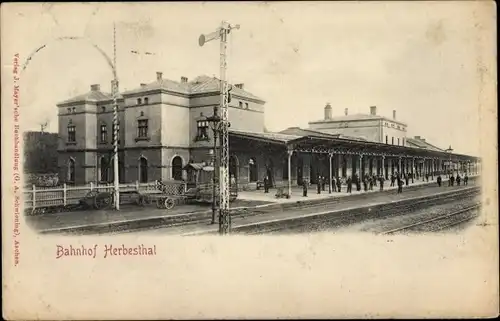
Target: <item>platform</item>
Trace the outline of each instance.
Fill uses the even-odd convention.
[[[207,221],[211,214],[210,205],[188,205],[178,206],[171,210],[162,210],[152,206],[143,208],[131,205],[122,207],[120,211],[110,210],[69,212],[25,217],[28,225],[38,231],[55,231],[83,227],[129,223],[165,218],[178,218],[184,220],[189,220],[191,216],[202,217],[207,216]],[[380,192],[375,186],[373,191],[355,191],[351,194],[343,193],[331,193],[313,194],[309,197],[296,196],[290,199],[276,199],[274,195],[275,191],[271,190],[268,194],[261,191],[246,192],[241,196],[246,199],[239,199],[230,205],[233,210],[246,208],[263,210],[272,211],[284,211],[280,206],[288,203],[312,203],[316,200],[332,198],[339,198],[339,203],[334,206],[346,205],[357,206],[374,201],[387,201],[413,195],[425,195],[464,187],[461,186],[448,187],[446,182],[441,188],[434,182],[416,182],[409,187],[420,186],[416,190],[409,189],[401,194],[397,194],[394,187],[384,187],[384,192]],[[301,213],[305,209],[294,209],[294,204],[289,204],[292,208],[287,208],[287,212],[295,211]],[[361,194],[368,194],[362,199],[353,196]],[[475,184],[476,179],[471,178],[469,182],[471,186]],[[373,193],[373,197],[367,195]]]

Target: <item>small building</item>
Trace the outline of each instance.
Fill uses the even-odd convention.
[[[315,130],[327,133],[338,134],[365,139],[365,140],[375,142],[400,146],[407,146],[406,138],[407,128],[407,124],[396,119],[396,110],[393,110],[392,118],[378,115],[376,106],[371,106],[368,114],[356,114],[350,115],[348,108],[344,108],[344,115],[332,117],[332,107],[328,102],[324,108],[324,119],[316,121],[309,122],[309,128]]]

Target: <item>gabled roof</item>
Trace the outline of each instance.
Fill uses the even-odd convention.
[[[191,89],[190,94],[196,94],[214,92],[220,92],[220,80],[215,77],[211,77],[204,75],[196,77],[193,81],[189,82]],[[262,99],[254,95],[249,92],[235,86],[232,86],[232,94],[237,96],[263,101]]]
[[[411,147],[420,148],[436,151],[439,151],[444,152],[444,150],[433,145],[421,139],[413,138],[407,138],[406,140],[407,142]]]
[[[68,99],[57,104],[57,105],[61,105],[70,103],[81,102],[96,102],[109,100],[113,98],[111,94],[109,93],[105,93],[98,90],[92,90],[84,94]]]
[[[129,95],[156,90],[162,90],[187,95],[192,95],[210,93],[216,93],[220,91],[220,81],[218,78],[202,75],[189,82],[179,82],[164,78],[137,88],[123,92],[119,97],[123,97],[123,95]],[[112,95],[109,93],[105,93],[98,90],[92,90],[86,93],[66,100],[58,104],[59,105],[78,102],[93,102],[104,101],[112,99]],[[236,96],[260,101],[261,102],[265,101],[254,95],[249,92],[232,85],[232,89],[231,93]]]
[[[187,95],[191,95],[209,93],[216,93],[220,91],[220,81],[218,78],[202,75],[189,82],[179,82],[168,79],[162,79],[135,89],[124,92],[123,95],[129,95],[154,90],[160,89]],[[234,95],[246,98],[257,100],[264,102],[262,99],[246,91],[233,85],[231,93]]]
[[[123,95],[129,95],[137,93],[144,92],[161,89],[168,91],[189,95],[190,91],[190,83],[183,83],[168,79],[162,79],[156,81],[137,88],[130,90],[124,92]]]

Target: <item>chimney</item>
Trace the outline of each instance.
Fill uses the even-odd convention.
[[[396,110],[393,110],[393,119],[396,120]]]
[[[330,103],[327,103],[325,107],[324,108],[324,119],[326,120],[330,120],[332,117],[332,109]]]
[[[181,83],[187,83],[188,82],[188,78],[186,77],[181,77]]]
[[[147,85],[145,83],[141,83],[140,85],[141,87],[145,87]]]
[[[162,72],[156,72],[157,80],[157,81],[161,81],[162,79]]]
[[[413,138],[420,140],[421,138],[421,136],[416,136]]]
[[[344,112],[347,117],[348,114],[348,108],[345,108]]]
[[[244,84],[242,83],[238,83],[240,84],[235,84],[235,88],[236,87],[243,90],[244,88]]]
[[[90,86],[91,90],[92,91],[100,91],[100,85],[98,84],[93,84]]]
[[[370,109],[370,114],[372,115],[376,115],[376,108],[378,107],[374,106],[371,106]]]

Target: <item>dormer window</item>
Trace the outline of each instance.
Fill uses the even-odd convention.
[[[102,105],[101,110],[103,113],[106,112],[106,108],[107,107],[103,106]]]
[[[249,104],[247,103],[245,103],[245,108],[248,109],[249,108]]]
[[[71,108],[67,108],[67,112],[70,113],[71,113]]]
[[[196,139],[197,141],[201,141],[203,140],[207,141],[209,140],[208,131],[208,121],[204,120],[201,120],[197,121],[197,132]]]
[[[73,114],[74,113],[76,112],[76,108],[74,106],[72,109]]]
[[[239,108],[243,108],[243,104],[240,100],[239,104]]]
[[[142,103],[142,99],[141,98],[137,98],[137,105],[141,105]]]
[[[148,105],[147,104],[149,103],[149,99],[150,98],[146,97],[144,99],[144,104]]]

